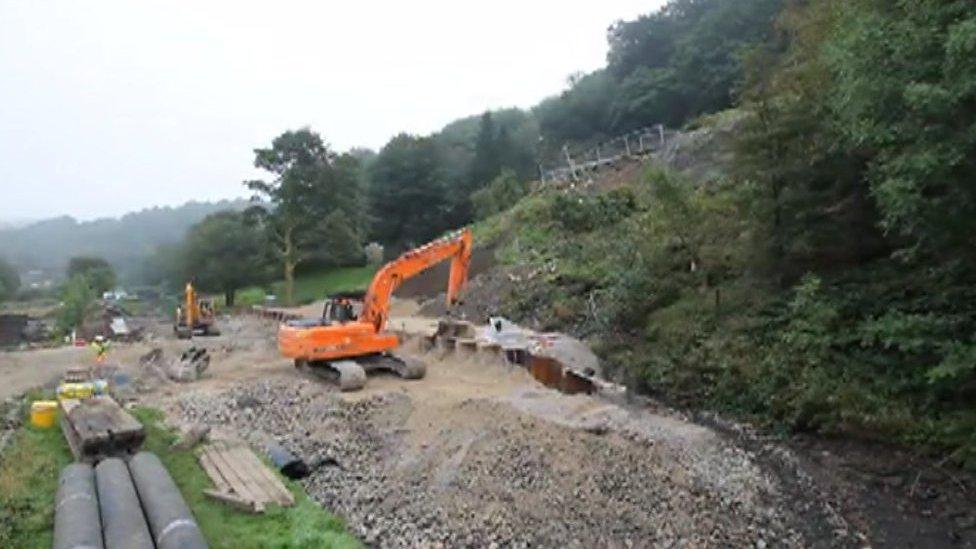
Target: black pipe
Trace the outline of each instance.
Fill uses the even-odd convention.
[[[128,469],[120,458],[108,458],[99,463],[95,470],[95,475],[102,521],[102,527],[106,549],[154,549],[153,539]]]
[[[267,454],[274,465],[287,477],[291,479],[296,479],[303,478],[309,475],[310,471],[308,466],[304,461],[292,454],[282,446],[272,441],[267,444]]]
[[[103,549],[102,535],[93,469],[89,464],[76,463],[67,466],[61,472],[55,502],[55,519],[53,549]]]
[[[139,452],[130,461],[128,465],[134,485],[141,501],[152,533],[158,549],[206,549],[207,544],[193,516],[174,481],[156,455],[146,452]]]

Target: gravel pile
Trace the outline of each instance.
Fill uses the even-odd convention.
[[[593,547],[703,546],[726,547],[806,546],[814,543],[798,534],[803,518],[794,515],[767,479],[729,479],[728,486],[716,486],[716,474],[703,474],[693,452],[676,455],[671,445],[631,434],[577,429],[538,419],[495,400],[466,399],[449,410],[424,411],[404,393],[385,393],[349,403],[318,382],[281,380],[242,384],[219,395],[185,394],[178,401],[183,421],[211,425],[216,433],[232,433],[262,449],[270,438],[306,460],[314,471],[302,482],[312,498],[341,515],[365,542],[376,547]],[[733,462],[744,458],[730,449],[723,450]],[[751,464],[741,470],[754,475]],[[751,492],[737,495],[730,488]]]

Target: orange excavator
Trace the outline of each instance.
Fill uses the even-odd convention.
[[[425,375],[426,367],[421,361],[393,356],[392,351],[401,343],[396,334],[386,331],[392,293],[406,280],[447,259],[451,260],[447,294],[448,307],[455,305],[466,282],[472,247],[472,234],[468,228],[407,252],[378,270],[365,294],[344,293],[332,295],[325,305],[321,318],[289,321],[279,327],[278,344],[281,355],[294,360],[296,367],[310,366],[317,373],[337,382],[342,391],[357,390],[366,384],[366,373],[378,370],[392,371],[406,379],[419,379]]]

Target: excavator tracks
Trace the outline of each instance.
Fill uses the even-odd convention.
[[[379,354],[358,358],[354,360],[320,361],[296,361],[296,367],[307,366],[309,371],[322,378],[337,385],[341,391],[354,391],[359,390],[367,383],[367,374],[379,371],[386,371],[391,372],[405,379],[415,380],[423,378],[427,372],[425,363],[417,359],[406,357],[400,357],[389,354]]]

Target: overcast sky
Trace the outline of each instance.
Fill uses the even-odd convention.
[[[240,181],[254,176],[252,148],[266,145],[283,130],[309,125],[340,151],[357,145],[379,149],[395,132],[429,133],[458,117],[507,106],[527,107],[564,88],[567,75],[603,66],[606,53],[605,30],[613,21],[652,11],[664,0],[608,0],[580,3],[520,0],[477,2],[419,0],[382,2],[204,1],[90,1],[0,0],[0,217],[0,221],[31,219],[67,214],[82,219],[117,215],[144,207],[246,196]]]

